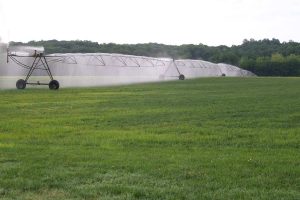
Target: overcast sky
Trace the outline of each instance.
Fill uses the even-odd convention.
[[[0,0],[0,35],[4,41],[22,41],[55,39],[60,40],[89,40],[101,43],[145,43],[152,42],[170,44],[190,44],[225,45],[241,44],[244,38],[251,39],[277,38],[283,41],[300,41],[300,0],[47,0]]]

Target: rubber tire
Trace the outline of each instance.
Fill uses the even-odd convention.
[[[54,80],[50,81],[49,85],[49,89],[52,90],[58,90],[60,85],[59,86],[59,82],[57,80]]]
[[[19,79],[16,83],[16,88],[19,89],[25,89],[26,87],[26,81],[22,79]]]
[[[185,80],[185,76],[182,74],[179,75],[179,80]]]

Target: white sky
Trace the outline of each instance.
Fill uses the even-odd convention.
[[[20,41],[57,39],[58,40],[89,40],[101,43],[144,43],[153,42],[169,44],[189,44],[226,45],[241,44],[244,38],[251,39],[277,38],[283,41],[300,41],[300,0],[47,0],[0,0],[0,34],[3,41]]]

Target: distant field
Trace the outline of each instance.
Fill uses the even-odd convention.
[[[114,87],[62,89],[58,91],[51,91],[47,89],[0,90],[0,199],[178,199],[300,199],[300,78],[203,78],[201,79]]]

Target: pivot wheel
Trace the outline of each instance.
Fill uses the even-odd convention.
[[[179,75],[179,80],[185,80],[185,76],[182,74]]]
[[[59,89],[59,82],[56,80],[52,80],[51,82],[50,80],[49,87],[50,90],[55,90]]]
[[[19,79],[16,83],[17,90],[18,89],[25,89],[26,87],[26,81],[22,79]]]

